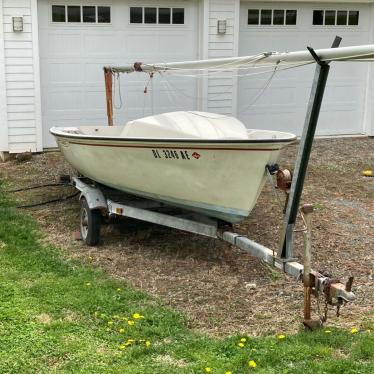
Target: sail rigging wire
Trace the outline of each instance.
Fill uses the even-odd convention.
[[[246,110],[257,102],[269,86],[274,77],[275,73],[280,71],[292,69],[307,65],[314,64],[314,61],[307,61],[295,63],[286,62],[279,60],[274,63],[274,68],[255,72],[251,71],[270,67],[269,64],[260,64],[250,65],[267,57],[265,54],[260,54],[253,57],[250,61],[246,61],[243,65],[235,66],[230,66],[234,63],[238,63],[232,61],[227,63],[207,68],[190,69],[180,68],[169,68],[163,71],[155,69],[154,71],[146,72],[150,77],[145,89],[145,95],[149,83],[153,83],[152,78],[154,73],[157,72],[166,80],[161,82],[166,85],[171,93],[170,87],[184,96],[190,99],[195,99],[181,90],[168,80],[166,75],[169,74],[173,76],[187,77],[199,79],[214,78],[222,78],[222,74],[217,74],[220,72],[228,73],[226,78],[241,77],[249,77],[272,73],[261,90],[259,94],[255,96],[251,102],[243,108],[239,109],[239,112]],[[357,57],[363,57],[362,53],[343,57],[338,57],[328,61],[350,61],[348,60],[366,62],[371,60],[357,60]],[[117,80],[120,102],[120,106],[114,108],[118,109],[122,107],[122,100],[120,88],[120,71],[114,71]],[[211,98],[217,98],[228,93],[224,92],[209,96]],[[153,88],[152,86],[152,97],[151,110],[154,114]],[[198,74],[186,74],[183,72],[194,72],[195,70]],[[144,96],[143,107],[144,114],[146,99]],[[249,71],[248,73],[239,73],[244,70]],[[115,89],[115,79],[114,81],[114,91]],[[241,59],[247,59],[246,56]],[[205,71],[205,75],[201,73]],[[234,74],[236,70],[238,74]],[[369,57],[371,54],[367,54]]]
[[[238,112],[241,113],[245,110],[246,110],[255,104],[265,92],[270,85],[277,71],[278,66],[279,65],[275,66],[274,70],[269,78],[265,83],[261,90],[260,91],[250,102],[246,107],[242,108],[239,109]]]
[[[286,70],[297,67],[313,64],[313,62],[307,62],[309,63],[297,64],[289,64],[292,66],[282,66],[276,65],[274,69],[261,72],[257,72],[252,74],[238,75],[233,75],[229,77],[246,76],[251,77],[249,76],[271,73],[271,76],[268,78],[258,94],[244,107],[239,109],[238,113],[241,113],[256,103],[259,99],[265,92],[271,83],[276,73],[281,71]],[[168,97],[175,103],[180,104],[179,96],[175,94],[176,91],[181,95],[188,99],[192,100],[196,99],[196,96],[189,95],[181,89],[175,85],[172,81],[168,79],[167,72],[163,72],[159,71],[160,76],[164,79],[160,81],[164,86],[167,90]],[[209,95],[209,99],[217,99],[221,96],[227,94],[227,92],[221,92],[213,95]],[[171,76],[178,76],[183,77],[186,75],[171,74]],[[202,98],[204,101],[208,99],[208,96]],[[201,78],[198,74],[194,78]],[[144,115],[144,109],[143,112]]]

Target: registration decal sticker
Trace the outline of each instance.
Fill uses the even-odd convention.
[[[192,157],[196,158],[194,159],[199,159],[201,157],[199,153],[195,152],[192,154]]]

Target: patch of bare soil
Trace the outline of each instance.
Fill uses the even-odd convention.
[[[67,202],[49,205],[29,210],[42,226],[46,241],[55,243],[64,249],[68,256],[80,258],[87,262],[104,268],[108,273],[160,298],[168,305],[186,314],[190,327],[214,335],[221,336],[237,332],[253,335],[271,334],[278,332],[291,333],[300,329],[302,317],[303,293],[302,284],[242,251],[223,242],[149,224],[130,224],[105,226],[102,231],[102,241],[98,247],[90,248],[73,239],[73,233],[78,227],[78,200],[74,199]],[[374,178],[364,178],[361,174],[366,167],[374,167],[374,139],[362,138],[317,139],[312,155],[303,196],[303,203],[313,203],[316,209],[313,215],[313,269],[327,271],[335,277],[346,278],[350,275],[355,275],[354,291],[358,297],[355,302],[342,308],[340,319],[335,317],[334,310],[329,311],[329,324],[340,326],[374,326],[374,291]],[[0,165],[1,174],[13,187],[17,187],[53,181],[61,174],[71,173],[71,169],[57,151],[33,156],[33,160],[22,163],[12,161]],[[281,209],[274,199],[271,187],[267,184],[260,196],[257,205],[249,218],[233,228],[268,247],[276,249],[282,217]],[[37,201],[70,194],[72,190],[58,187],[18,194],[23,201]],[[296,145],[287,148],[279,163],[284,167],[292,167],[296,151]],[[299,233],[296,242],[296,254],[302,262],[303,238]]]

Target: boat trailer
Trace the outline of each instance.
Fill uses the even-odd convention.
[[[99,184],[85,177],[72,177],[72,184],[80,193],[80,238],[88,245],[97,245],[100,238],[100,229],[103,219],[110,221],[119,217],[125,217],[172,228],[224,241],[243,250],[299,280],[304,282],[304,325],[311,330],[320,326],[326,321],[328,305],[336,306],[338,316],[340,306],[355,299],[351,289],[353,278],[350,278],[346,285],[328,275],[317,272],[311,269],[311,216],[313,209],[311,205],[304,205],[301,210],[305,224],[302,230],[305,239],[304,266],[292,258],[281,258],[272,250],[254,241],[243,235],[233,232],[231,225],[214,218],[210,218],[201,214],[175,208],[163,203],[130,195]],[[311,294],[317,297],[322,294],[325,299],[324,315],[315,320],[311,319]]]
[[[80,191],[81,211],[81,222],[80,226],[81,238],[89,245],[95,245],[99,242],[100,227],[103,216],[109,218],[118,216],[127,217],[222,240],[245,251],[271,265],[303,282],[304,286],[304,327],[311,329],[321,326],[326,321],[328,305],[336,306],[338,316],[340,306],[356,299],[352,289],[353,276],[349,278],[346,284],[328,274],[322,274],[311,269],[311,215],[314,208],[310,205],[305,205],[299,210],[300,201],[306,173],[315,133],[328,75],[330,67],[328,62],[321,61],[316,52],[308,46],[308,50],[316,63],[316,67],[303,130],[293,173],[287,170],[280,170],[277,165],[267,165],[265,172],[272,179],[272,174],[277,177],[277,187],[287,193],[286,205],[284,213],[284,221],[278,251],[274,251],[240,234],[233,232],[230,226],[217,220],[196,213],[178,210],[159,202],[124,194],[115,198],[111,197],[113,190],[92,181],[84,177],[73,177],[73,185]],[[106,88],[108,124],[113,126],[112,81],[112,71],[104,69]],[[302,231],[304,236],[304,264],[298,263],[293,254],[294,236],[295,231]],[[325,301],[325,307],[324,314],[317,319],[311,319],[311,295],[318,297],[323,294]],[[296,218],[300,211],[305,227],[301,230],[295,230]],[[331,48],[339,48],[341,37],[336,37]]]

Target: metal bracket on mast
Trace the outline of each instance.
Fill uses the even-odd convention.
[[[281,233],[280,244],[278,252],[278,259],[285,262],[290,261],[293,257],[294,229],[303,187],[308,164],[319,116],[327,79],[330,67],[328,62],[322,61],[312,47],[307,48],[317,63],[306,115],[303,131],[300,141],[299,149],[295,165],[288,203],[286,209],[284,220],[283,228]],[[340,44],[342,38],[337,36],[332,44],[332,48],[337,48]]]

